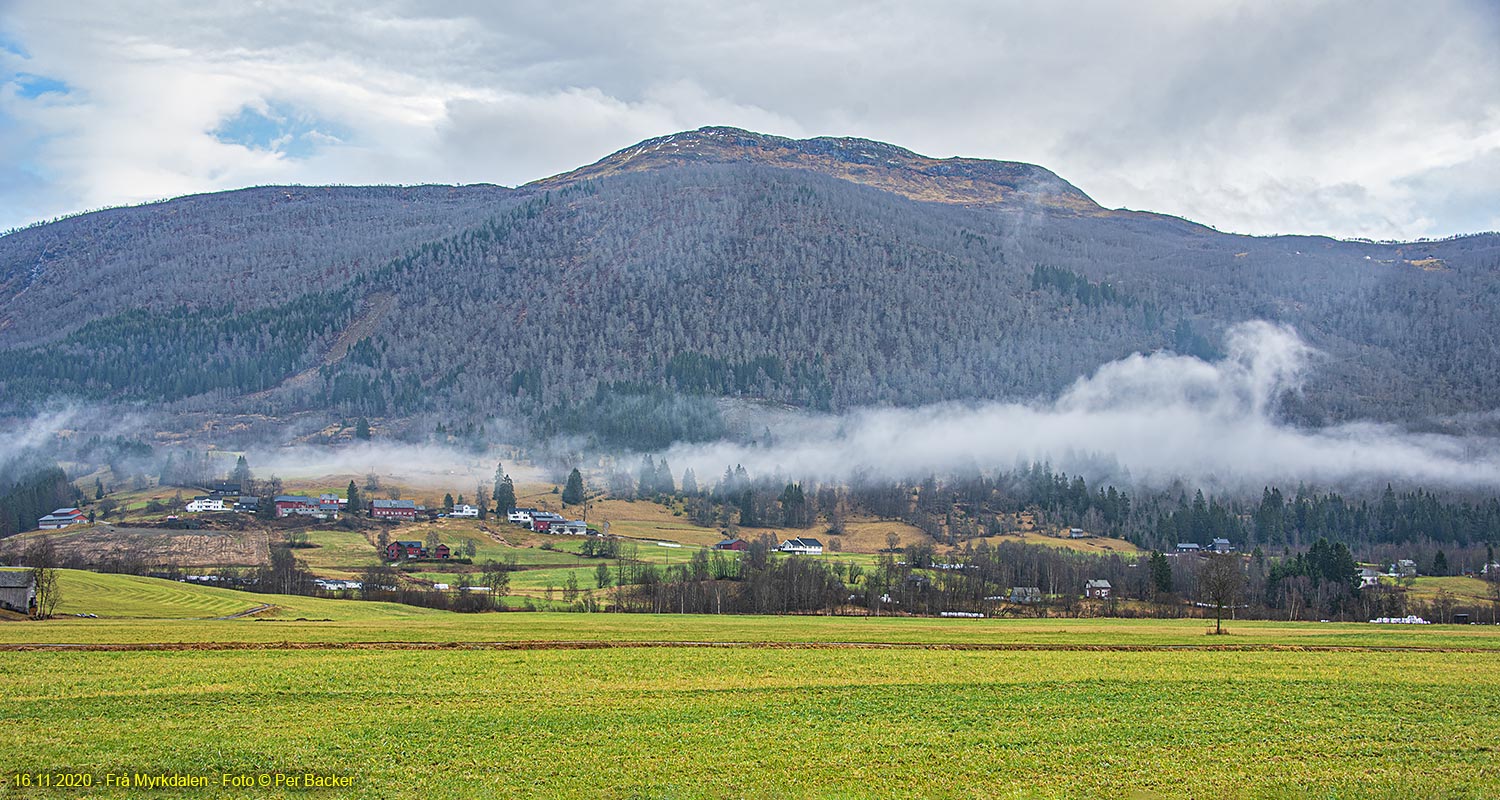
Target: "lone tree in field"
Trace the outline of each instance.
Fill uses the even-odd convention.
[[[561,496],[562,502],[566,505],[574,505],[581,504],[584,499],[584,485],[580,471],[575,467],[568,476],[565,487]]]
[[[1222,617],[1224,608],[1233,606],[1243,590],[1245,578],[1239,556],[1226,554],[1208,556],[1206,562],[1199,571],[1198,582],[1204,595],[1216,608],[1216,623],[1215,634],[1222,634]]]
[[[25,558],[35,584],[35,617],[43,619],[50,618],[61,599],[61,594],[58,584],[57,558],[50,536],[38,536],[26,550]]]
[[[361,508],[361,500],[358,487],[352,479],[347,486],[347,512],[352,515],[359,515]]]

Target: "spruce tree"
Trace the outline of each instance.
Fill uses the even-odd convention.
[[[361,509],[361,500],[358,488],[352,479],[347,486],[347,510],[349,514],[358,515]]]
[[[671,495],[676,494],[676,488],[674,478],[670,468],[664,457],[657,465],[655,477],[655,486],[656,492],[660,494]]]
[[[655,463],[649,454],[644,456],[638,472],[637,495],[641,498],[647,498],[655,495],[657,477]]]
[[[568,476],[565,487],[561,496],[562,502],[567,505],[574,505],[581,504],[584,499],[584,486],[580,471],[575,467]]]
[[[516,506],[516,497],[513,484],[510,477],[502,474],[501,481],[497,484],[494,494],[494,500],[496,504],[497,513],[506,514]]]

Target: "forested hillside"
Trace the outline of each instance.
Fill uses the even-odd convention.
[[[577,173],[523,188],[260,189],[88,215],[0,237],[0,342],[13,348],[0,359],[1,412],[22,412],[49,394],[177,401],[210,391],[219,407],[278,414],[321,409],[333,414],[445,420],[451,430],[505,414],[531,419],[539,432],[581,432],[645,447],[722,432],[713,397],[753,398],[815,409],[1051,395],[1107,360],[1160,347],[1214,358],[1226,326],[1249,318],[1288,322],[1326,355],[1286,412],[1311,423],[1364,417],[1427,424],[1458,413],[1488,411],[1500,389],[1494,362],[1500,282],[1500,236],[1413,244],[1341,242],[1313,237],[1242,238],[1158,215],[1104,211],[1045,169],[970,161],[941,162],[859,140],[765,141],[712,128],[713,146],[650,149],[632,148]],[[281,382],[314,367],[313,379]],[[953,192],[933,194],[950,177]]]
[[[25,229],[0,238],[0,348],[50,340],[90,321],[129,310],[170,310],[177,306],[222,307],[238,312],[278,305],[313,292],[335,288],[426,241],[460,231],[486,219],[511,202],[512,190],[486,185],[456,187],[266,187],[187,197],[155,204],[95,212]]]

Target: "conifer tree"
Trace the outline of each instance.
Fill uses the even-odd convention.
[[[561,496],[562,502],[567,505],[574,505],[581,504],[584,499],[584,485],[580,471],[575,467],[568,476],[565,487]]]

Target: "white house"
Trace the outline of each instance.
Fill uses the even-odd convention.
[[[570,520],[572,521],[554,522],[549,528],[549,533],[569,535],[587,535],[588,531],[587,524],[581,520]]]
[[[778,548],[781,553],[819,555],[823,553],[823,545],[818,539],[807,537],[801,537],[784,541]]]
[[[530,527],[532,520],[532,515],[537,510],[529,508],[514,508],[507,511],[507,520],[512,523]]]
[[[184,506],[187,512],[222,512],[231,509],[225,505],[223,497],[211,497],[206,496],[195,498]]]
[[[1360,569],[1360,588],[1375,586],[1379,584],[1380,574],[1376,569],[1365,567]]]
[[[475,518],[479,517],[479,507],[467,504],[460,504],[454,506],[449,515],[450,517]]]

